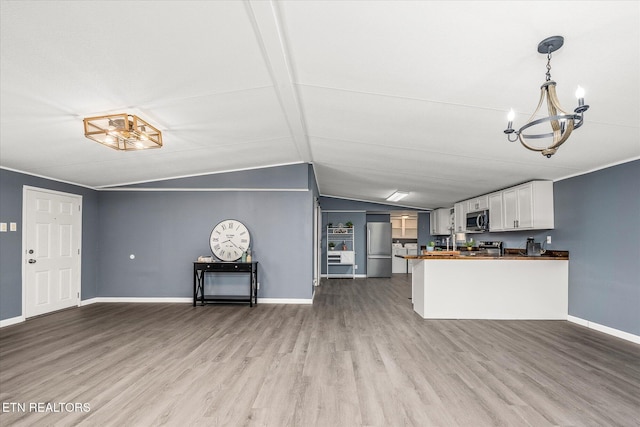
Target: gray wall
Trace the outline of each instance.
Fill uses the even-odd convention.
[[[242,222],[249,228],[253,259],[259,263],[260,298],[294,298],[309,299],[312,295],[312,195],[310,191],[300,192],[273,191],[265,192],[240,191],[228,192],[163,192],[118,192],[100,192],[99,273],[98,280],[99,297],[192,297],[192,264],[199,255],[210,256],[209,237],[212,229],[219,221],[232,218]],[[221,279],[225,284],[247,279],[243,277],[232,276]],[[130,260],[129,255],[134,254],[136,259]]]
[[[640,336],[640,161],[634,161],[588,174],[556,182],[554,188],[555,228],[553,235],[553,246],[559,249],[565,248],[570,251],[569,276],[569,314],[584,319]]]
[[[418,212],[418,250],[420,251],[423,246],[426,247],[430,241],[434,240],[430,234],[430,212]]]
[[[102,296],[125,297],[190,297],[192,293],[192,262],[200,255],[211,255],[208,240],[212,228],[222,219],[235,218],[244,222],[251,232],[255,259],[260,263],[260,298],[311,298],[313,274],[313,200],[318,194],[313,172],[307,163],[287,166],[171,180],[123,187],[113,191],[99,191],[6,170],[0,168],[0,222],[17,222],[18,232],[0,233],[0,321],[22,315],[22,197],[23,185],[83,195],[82,282],[82,300]],[[245,188],[262,189],[269,191],[244,191]],[[232,282],[239,277],[231,276],[224,281]],[[190,188],[198,191],[175,191]],[[130,254],[136,254],[134,261],[129,259]]]
[[[100,221],[99,297],[192,297],[192,263],[201,255],[210,256],[209,237],[214,225],[225,219],[235,219],[244,223],[250,231],[252,256],[259,264],[260,298],[311,299],[313,291],[313,202],[315,191],[315,180],[309,164],[297,164],[286,166],[182,178],[121,187],[116,191],[100,191],[99,203]],[[244,277],[228,275],[218,278],[218,282],[230,285],[248,280]],[[249,189],[263,189],[267,191],[254,191]]]
[[[96,276],[97,268],[98,192],[87,188],[59,182],[24,174],[0,168],[0,222],[17,222],[17,232],[0,233],[0,321],[22,315],[22,217],[23,189],[24,185],[79,195],[83,196],[83,207],[82,218],[83,224],[82,234],[81,297],[84,300],[97,296]]]

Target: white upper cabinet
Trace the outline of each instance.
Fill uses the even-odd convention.
[[[474,198],[470,200],[466,201],[467,205],[467,212],[474,212],[488,209],[489,205],[488,200],[488,196],[484,195],[486,196],[482,196]]]
[[[483,196],[457,203],[455,207],[455,231],[465,231],[466,225],[466,212],[489,209],[489,226],[491,232],[506,231],[544,229],[554,229],[553,181],[532,181]]]
[[[455,219],[455,232],[466,232],[466,220],[467,208],[468,204],[465,200],[465,202],[459,202],[454,205]]]
[[[507,231],[533,229],[550,229],[554,228],[553,196],[553,183],[550,181],[533,181],[517,186],[502,191],[502,212],[503,226],[502,230]],[[496,231],[499,229],[493,227],[490,222],[491,231]]]
[[[430,215],[430,235],[447,235],[451,234],[451,229],[453,226],[453,208],[438,208],[440,209],[433,210]]]
[[[504,231],[503,210],[503,192],[499,192],[493,193],[488,195],[489,213],[489,223],[490,231]]]
[[[437,235],[438,228],[438,224],[437,209],[432,211],[431,212],[429,217],[430,225],[430,235]]]

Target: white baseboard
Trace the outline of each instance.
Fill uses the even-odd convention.
[[[331,277],[325,274],[321,275],[322,278],[353,278],[353,276],[349,274],[342,275],[332,274]],[[356,273],[355,278],[367,278],[366,274],[357,274]]]
[[[626,332],[622,331],[593,322],[573,316],[569,315],[567,317],[567,321],[578,324],[582,326],[602,332],[640,345],[640,336]]]
[[[25,318],[22,316],[18,316],[16,317],[10,318],[2,320],[0,320],[0,328],[20,323],[25,321]]]
[[[99,302],[95,299],[97,298],[92,298],[85,300],[81,300],[79,304],[79,306],[84,306],[96,303]]]
[[[97,297],[89,300],[82,301],[82,305],[86,305],[96,303],[193,303],[193,297]],[[258,298],[258,303],[269,304],[312,304],[314,298],[306,299],[278,298]]]
[[[267,304],[313,304],[313,298],[307,299],[299,299],[279,298],[258,298],[258,303]]]
[[[95,303],[193,303],[193,297],[97,297],[90,300],[83,301],[83,305]]]

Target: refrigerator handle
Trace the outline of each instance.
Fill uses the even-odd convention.
[[[369,228],[367,228],[367,254],[369,254],[371,253],[370,248],[370,243],[371,239],[370,238],[370,234],[371,232]]]

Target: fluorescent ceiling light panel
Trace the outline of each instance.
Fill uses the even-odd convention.
[[[396,191],[385,200],[389,201],[396,202],[400,200],[409,195],[409,192],[397,191]]]

